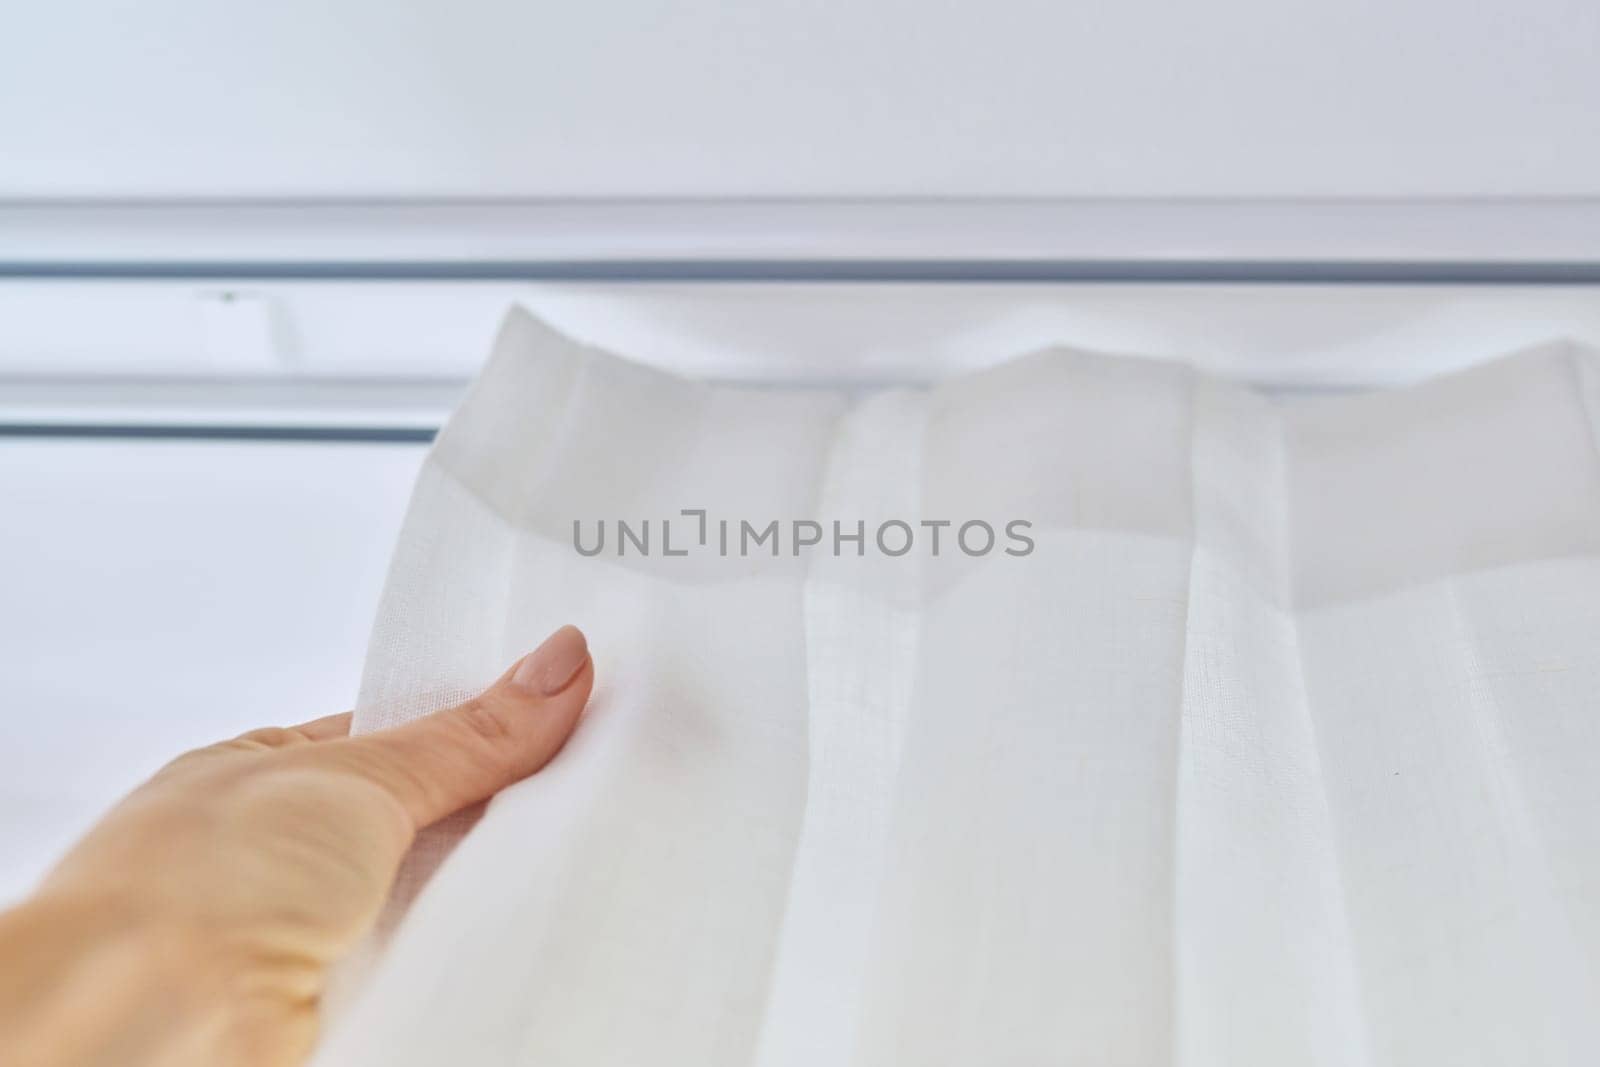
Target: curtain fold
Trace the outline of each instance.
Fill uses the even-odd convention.
[[[570,747],[547,770],[421,839],[359,990],[331,1025],[323,1065],[917,1065],[1589,1064],[1600,1049],[1600,475],[1591,355],[1557,344],[1403,390],[1302,401],[1268,396],[1172,365],[1056,349],[929,387],[856,391],[739,387],[682,381],[561,337],[519,310],[423,468],[380,611],[356,715],[357,730],[385,726],[464,699],[562,622],[589,633],[600,686]]]

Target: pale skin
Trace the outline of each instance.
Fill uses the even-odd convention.
[[[419,830],[536,772],[555,757],[575,727],[593,686],[594,668],[582,633],[565,626],[472,701],[393,729],[350,738],[348,714],[252,733],[180,756],[120,803],[70,852],[27,901],[0,916],[0,1062],[11,1067],[213,1067],[290,1067],[308,1059],[318,1034],[319,1004],[331,970],[375,923],[405,853]]]

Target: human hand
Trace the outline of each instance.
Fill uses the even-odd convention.
[[[575,727],[593,685],[593,668],[582,633],[565,626],[473,701],[389,730],[351,738],[348,713],[289,728],[270,728],[184,754],[127,797],[74,848],[28,901],[0,919],[0,1062],[10,1065],[217,1065],[282,1067],[303,1062],[316,1039],[318,1006],[329,970],[372,927],[416,831],[537,771],[555,755]]]

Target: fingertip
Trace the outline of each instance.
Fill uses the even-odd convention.
[[[569,624],[561,627],[518,663],[511,673],[510,685],[529,695],[551,697],[559,695],[569,688],[587,670],[593,668],[585,634],[575,626]]]
[[[309,740],[318,741],[347,737],[350,732],[353,714],[347,711],[302,723],[292,728]]]

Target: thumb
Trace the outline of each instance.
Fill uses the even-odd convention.
[[[558,752],[574,729],[594,684],[594,672],[584,635],[575,626],[563,626],[476,698],[394,728],[303,749],[308,759],[335,760],[381,786],[399,801],[417,830],[483,799],[539,770]]]

